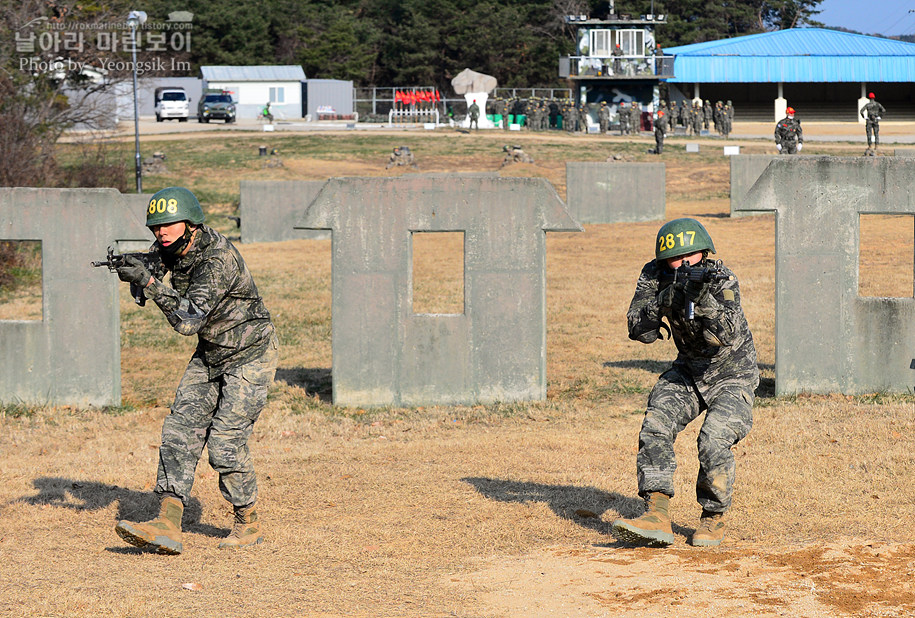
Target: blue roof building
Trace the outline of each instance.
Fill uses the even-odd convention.
[[[674,77],[666,81],[691,99],[733,100],[736,108],[745,111],[741,119],[770,119],[773,111],[776,120],[783,117],[785,107],[790,104],[806,119],[853,120],[860,117],[857,112],[866,101],[868,91],[876,91],[877,97],[888,109],[887,117],[893,119],[911,119],[915,112],[915,45],[894,40],[816,28],[796,28],[669,48],[664,52],[674,55]]]

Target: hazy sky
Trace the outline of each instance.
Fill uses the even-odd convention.
[[[910,9],[915,11],[915,0],[823,0],[819,7],[821,13],[813,18],[829,26],[840,26],[867,34],[901,35],[906,34],[915,34],[915,12],[909,13]]]

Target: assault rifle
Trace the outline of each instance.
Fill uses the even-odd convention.
[[[124,264],[127,257],[135,257],[141,260],[148,270],[152,271],[159,262],[159,257],[152,253],[137,253],[115,254],[113,248],[109,246],[107,252],[106,260],[100,261],[92,261],[90,266],[95,267],[106,266],[110,272],[117,272],[117,269]],[[145,306],[146,298],[142,287],[136,284],[130,283],[130,293],[138,306]]]
[[[733,279],[730,275],[724,274],[722,260],[706,261],[706,267],[692,267],[686,261],[678,269],[667,269],[663,271],[659,281],[660,287],[665,288],[669,285],[679,286],[682,291],[689,282],[705,284],[713,282]],[[695,303],[687,298],[685,302],[685,312],[687,320],[695,320]]]

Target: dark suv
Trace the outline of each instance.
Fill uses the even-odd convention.
[[[236,117],[236,110],[231,95],[227,94],[204,94],[198,104],[198,109],[197,116],[200,123],[208,122],[212,119],[220,119],[228,123],[234,122]]]

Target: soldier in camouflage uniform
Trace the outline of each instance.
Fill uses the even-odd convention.
[[[479,106],[474,99],[468,109],[468,115],[470,119],[469,123],[468,128],[472,130],[475,126],[476,130],[479,130],[478,121],[481,111]]]
[[[609,126],[611,113],[610,108],[606,105],[606,101],[602,101],[598,110],[598,116],[600,131],[601,134],[606,134],[607,130]]]
[[[263,542],[256,505],[257,482],[247,443],[254,425],[266,403],[268,387],[273,382],[278,356],[277,336],[268,312],[242,256],[227,238],[204,224],[204,216],[196,197],[185,188],[172,187],[156,192],[149,203],[146,223],[157,239],[149,252],[157,259],[145,262],[129,255],[118,269],[119,278],[143,289],[145,296],[155,302],[173,328],[182,335],[197,335],[198,344],[182,378],[168,416],[164,419],[155,493],[162,498],[159,518],[143,523],[120,521],[115,530],[126,542],[139,547],[147,546],[163,554],[182,553],[181,522],[184,506],[189,500],[197,463],[205,445],[208,449],[210,466],[218,473],[220,493],[234,506],[235,526],[219,548],[236,548]],[[162,281],[167,273],[172,274],[168,286]]]
[[[621,102],[618,107],[618,119],[620,132],[620,136],[630,134],[630,119],[629,110],[625,103],[626,102]]]
[[[779,154],[796,154],[803,149],[803,133],[800,120],[795,118],[795,110],[791,107],[786,107],[786,117],[779,121],[776,126],[774,133],[774,137],[776,144],[776,148]]]
[[[564,109],[563,116],[563,127],[567,132],[572,133],[577,132],[578,126],[578,108],[570,100]]]
[[[724,537],[723,515],[731,503],[736,468],[732,448],[750,432],[755,389],[759,381],[755,344],[741,307],[739,285],[731,270],[721,266],[721,278],[710,281],[688,278],[685,282],[673,280],[674,270],[686,263],[694,267],[708,267],[707,254],[716,250],[703,225],[694,219],[673,219],[660,228],[655,243],[656,258],[643,266],[627,315],[630,339],[652,344],[667,330],[679,352],[671,368],[662,374],[650,395],[639,438],[637,465],[639,495],[647,502],[647,513],[636,519],[619,519],[612,524],[612,532],[625,542],[664,547],[674,541],[669,514],[669,500],[674,496],[674,442],[679,432],[704,411],[706,416],[698,438],[699,472],[696,484],[696,498],[704,511],[690,543],[697,546],[718,546]]]
[[[710,127],[710,123],[712,120],[713,114],[713,110],[711,104],[709,100],[705,100],[703,108],[703,125],[705,130],[708,130]]]
[[[668,117],[663,109],[658,111],[654,124],[654,130],[656,143],[656,147],[654,150],[654,154],[661,155],[663,151],[663,146],[668,128]]]
[[[641,108],[638,101],[634,100],[630,102],[629,116],[630,114],[630,133],[637,135],[641,132]]]
[[[693,134],[697,136],[701,134],[702,128],[702,122],[704,114],[701,102],[698,101],[694,102],[692,117],[693,129]]]
[[[886,111],[884,107],[875,99],[875,94],[872,92],[868,94],[869,102],[862,107],[860,114],[862,118],[866,118],[866,135],[868,147],[868,151],[871,151],[872,145],[872,134],[873,136],[873,149],[876,150],[879,145],[879,122],[882,116]]]

